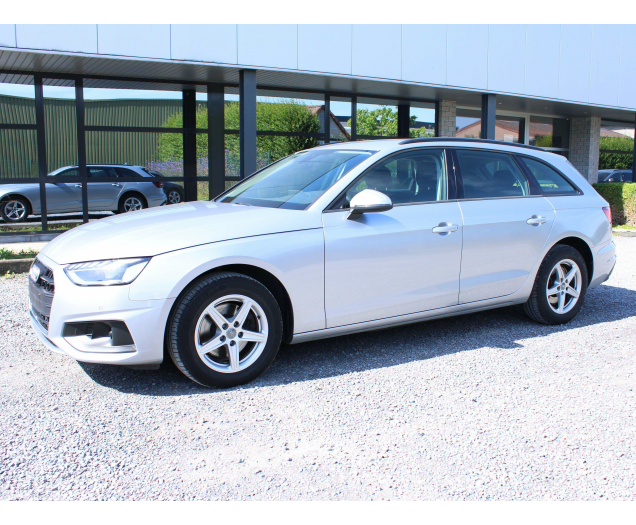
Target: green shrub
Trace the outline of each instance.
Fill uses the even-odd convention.
[[[286,100],[276,103],[257,102],[257,121],[259,130],[287,132],[316,133],[320,132],[320,124],[317,115],[313,114],[307,106],[292,100]],[[315,147],[318,143],[318,138],[309,137],[273,136],[259,135],[257,139],[257,154],[267,156],[272,162],[300,150]],[[183,140],[181,134],[160,134],[159,140],[158,155],[160,161],[178,161],[183,159]],[[239,109],[239,102],[225,102],[225,129],[238,130],[240,118]],[[207,134],[197,134],[196,142],[197,158],[206,157],[208,152]],[[239,134],[225,136],[225,149],[232,154],[239,155]],[[204,129],[208,127],[208,117],[207,108],[201,107],[197,110],[196,119],[196,127]],[[178,128],[183,126],[183,113],[176,113],[166,120],[163,127]]]
[[[613,223],[618,224],[636,225],[636,183],[602,183],[593,185],[597,192],[609,203],[611,207]]]
[[[17,251],[13,251],[5,248],[0,248],[0,260],[23,259],[33,258],[38,255],[38,251],[31,249]]]
[[[627,137],[602,137],[600,140],[600,150],[625,151],[633,154],[631,155],[616,153],[599,153],[599,169],[631,169],[633,156],[634,143],[634,139]]]

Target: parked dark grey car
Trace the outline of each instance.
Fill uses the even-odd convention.
[[[632,170],[626,170],[612,169],[610,170],[599,170],[598,175],[598,183],[607,182],[634,182]]]
[[[167,199],[162,182],[150,180],[152,176],[141,166],[111,165],[87,165],[88,185],[88,211],[110,211],[121,213],[167,204]],[[75,166],[67,166],[54,171],[49,174],[45,185],[46,191],[47,213],[82,212],[82,187],[79,181],[79,168]],[[0,215],[5,222],[12,223],[22,222],[31,214],[37,215],[41,214],[40,189],[37,183],[14,184],[0,185]],[[57,182],[61,177],[68,178],[77,177],[78,182]],[[109,182],[90,182],[91,178],[108,178]],[[140,182],[119,182],[124,179],[139,178]]]
[[[184,191],[183,186],[177,183],[167,181],[163,181],[163,188],[165,193],[167,197],[167,204],[177,204],[181,202],[185,201]],[[160,178],[164,178],[164,175],[157,171],[151,170],[144,170],[152,176]]]

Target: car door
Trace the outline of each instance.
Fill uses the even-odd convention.
[[[459,303],[462,304],[509,295],[517,291],[524,284],[542,251],[554,221],[555,214],[553,206],[541,195],[541,190],[536,182],[527,178],[511,154],[492,150],[482,150],[457,148],[454,153],[457,168],[459,201],[464,221]]]
[[[88,183],[88,206],[90,211],[101,211],[114,209],[117,199],[122,188],[122,184],[118,182],[114,168],[107,166],[92,166],[87,167]],[[91,179],[103,179],[99,182],[91,182]]]
[[[47,176],[47,181],[45,185],[47,213],[56,212],[74,212],[82,210],[82,198],[79,168],[70,168],[65,170],[59,171],[51,175]],[[57,182],[60,178],[77,177],[77,182]]]
[[[414,149],[408,152],[393,156],[373,166],[352,184],[349,188],[323,215],[325,246],[325,303],[327,327],[335,327],[456,305],[458,300],[462,237],[462,220],[460,208],[454,197],[455,183],[448,184],[446,165],[446,152],[442,149]],[[355,194],[367,188],[377,190],[391,197],[394,206],[391,210],[379,213],[366,213],[354,220],[349,219],[348,203]]]

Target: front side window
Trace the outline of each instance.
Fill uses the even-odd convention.
[[[544,194],[566,193],[571,194],[575,194],[579,192],[561,175],[558,172],[542,162],[525,157],[520,157],[523,162],[538,182],[541,189]]]
[[[80,176],[78,168],[71,168],[69,169],[65,168],[61,168],[59,169],[54,171],[48,174],[48,176],[52,177],[56,176],[59,177],[78,177]]]
[[[511,197],[522,197],[530,194],[528,181],[513,160],[508,154],[491,151],[471,150],[456,149],[459,162],[463,184],[464,198],[469,199]]]
[[[390,198],[393,204],[399,204],[420,203],[447,200],[447,193],[445,156],[443,149],[426,149],[416,150],[396,156],[391,157],[385,161],[378,163],[367,172],[346,192],[344,202],[339,202],[336,207],[348,208],[352,198],[363,189],[372,189],[383,193]]]
[[[303,210],[309,207],[333,185],[357,165],[371,156],[375,152],[371,151],[340,149],[317,149],[296,153],[268,167],[232,189],[218,199],[219,202],[287,209]]]

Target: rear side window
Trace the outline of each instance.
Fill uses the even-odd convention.
[[[510,156],[504,153],[476,150],[466,150],[458,149],[456,151],[459,162],[464,192],[464,198],[468,199],[483,198],[512,197],[522,197],[530,194],[528,182],[526,178]]]
[[[544,194],[578,194],[577,190],[561,175],[555,170],[542,162],[525,157],[520,157],[521,160],[535,178]]]
[[[87,173],[89,178],[106,178],[115,176],[112,168],[108,167],[87,167]]]
[[[118,167],[114,168],[116,172],[118,177],[124,177],[129,178],[136,177],[140,177],[142,176],[138,173],[130,169],[126,168],[125,168]]]

